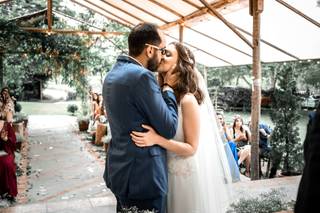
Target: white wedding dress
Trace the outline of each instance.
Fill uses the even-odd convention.
[[[202,84],[206,97],[204,102],[200,107],[200,117],[201,121],[199,145],[197,151],[193,156],[183,157],[177,155],[171,152],[167,152],[168,158],[168,184],[169,188],[168,192],[167,213],[222,213],[226,212],[232,200],[231,189],[230,185],[232,181],[230,170],[225,150],[225,144],[222,140],[212,104],[206,89]],[[184,143],[183,120],[181,108],[179,105],[179,113],[177,133],[174,140]]]

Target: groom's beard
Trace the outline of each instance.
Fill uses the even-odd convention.
[[[159,63],[158,58],[156,54],[154,54],[152,58],[150,58],[147,62],[147,69],[148,69],[153,72],[156,72],[159,66]]]

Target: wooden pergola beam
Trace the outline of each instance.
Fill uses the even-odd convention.
[[[77,30],[59,29],[51,29],[50,31],[47,29],[38,28],[26,27],[21,28],[26,31],[33,32],[43,33],[52,34],[72,34],[80,36],[97,35],[107,36],[116,35],[122,35],[125,33],[121,32],[114,32],[96,31],[85,31]]]
[[[230,62],[215,55],[213,55],[213,54],[206,51],[198,47],[186,42],[182,42],[185,44],[188,46],[189,46],[195,49],[208,55],[219,60],[224,62],[225,63],[231,65],[229,66],[233,66],[234,65]],[[166,33],[164,34],[166,35],[177,41],[178,41],[180,40]]]
[[[85,0],[83,1],[88,2],[86,3],[90,4],[98,8],[106,13],[106,14],[101,13],[97,11],[92,8],[90,8],[91,10],[100,14],[105,17],[109,18],[110,16],[106,15],[109,14],[115,17],[120,20],[121,20],[120,22],[118,21],[120,23],[126,23],[123,25],[128,26],[128,25],[131,26],[136,24],[134,23],[133,23],[113,13],[105,10],[105,9],[98,5],[89,1]],[[88,7],[74,0],[71,0],[71,1],[83,6],[87,8],[88,8]],[[111,18],[110,20],[116,20],[112,18]]]
[[[29,19],[35,17],[42,16],[40,15],[45,15],[47,11],[47,9],[42,9],[44,10],[40,10],[36,12],[21,16],[16,17],[9,20],[10,22],[12,21]]]
[[[130,2],[131,1],[125,0],[121,0],[131,6],[136,8],[149,15],[167,24],[168,22],[169,24],[169,22],[159,16],[156,15],[135,4]]]
[[[166,5],[159,2],[155,0],[148,0],[151,2],[156,5],[157,5],[173,14],[181,18],[183,17],[183,15],[179,13],[175,10],[167,6]]]
[[[202,8],[192,13],[177,20],[161,26],[161,29],[165,30],[166,29],[170,28],[185,22],[204,15],[207,14],[209,8],[203,7]],[[224,0],[220,0],[220,1],[215,2],[211,4],[210,4],[213,8],[217,9],[222,7],[237,0],[227,0],[229,1]]]
[[[292,11],[299,15],[313,24],[320,28],[320,23],[308,16],[299,10],[282,0],[276,0],[276,1]]]
[[[273,44],[265,40],[260,38],[260,41],[265,44],[285,54],[297,60],[300,60],[300,58],[288,52]],[[235,25],[232,25],[236,28],[246,34],[252,37],[253,37],[252,33],[249,32]]]
[[[200,9],[202,8],[193,2],[189,0],[183,0],[181,1],[185,2],[190,5],[198,9]]]
[[[102,32],[103,29],[93,25],[82,20],[79,20],[73,17],[59,11],[53,10],[53,14],[55,14],[71,19],[84,24],[94,28],[98,30],[101,30]]]
[[[113,4],[113,3],[103,0],[101,0],[102,2],[122,12],[130,16],[131,17],[132,17],[142,22],[144,21],[144,20],[133,14],[132,14],[121,8],[116,5]]]
[[[184,36],[184,26],[185,25],[181,24],[179,26],[179,42],[181,42],[182,43],[184,39],[183,40]]]
[[[203,36],[208,38],[209,39],[219,43],[236,51],[243,54],[244,55],[249,56],[247,57],[251,57],[253,56],[237,48],[226,43],[206,34],[195,29],[186,25],[185,26],[185,27]]]
[[[233,27],[233,25],[228,22],[215,8],[210,5],[204,0],[198,0],[203,3],[203,5],[207,7],[208,8],[208,12],[212,15],[218,18],[219,19],[228,27],[240,38],[247,44],[252,48],[254,48],[253,47],[252,43],[243,36],[237,29]]]
[[[6,3],[10,1],[11,0],[0,0],[0,4]]]
[[[58,11],[53,10],[53,13],[73,20],[84,24],[91,27],[96,29],[99,30],[103,31],[103,28],[101,28],[86,22],[82,20],[77,19],[73,17]],[[121,47],[118,46],[115,42],[110,39],[106,37],[107,40],[112,43],[115,47],[121,51],[123,51]]]

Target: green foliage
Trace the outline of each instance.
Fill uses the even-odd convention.
[[[45,0],[12,0],[0,5],[0,19],[6,19],[8,20],[17,17],[25,15],[29,13],[35,12],[40,10],[46,8],[47,1]]]
[[[223,86],[228,85],[233,85],[239,86],[240,82],[240,79],[244,81],[247,87],[251,87],[251,83],[249,81],[251,77],[251,66],[249,65],[244,65],[240,66],[236,66],[216,67],[206,68],[208,75],[208,87],[212,87],[216,85],[217,78],[220,81],[219,85]],[[197,63],[197,66],[199,70],[203,70],[205,68],[201,65]]]
[[[215,87],[217,79],[219,80],[221,86],[237,86],[251,88],[252,68],[250,65],[241,65],[239,66],[213,67],[210,68],[206,67],[208,75],[208,85],[209,89]],[[294,69],[300,74],[297,79],[297,89],[306,91],[308,87],[309,88],[316,92],[320,92],[319,88],[320,86],[320,62],[319,58],[314,60],[292,61],[285,63],[296,68]],[[274,63],[263,63],[261,68],[262,82],[262,89],[267,90],[276,88],[277,83],[277,78],[276,80],[277,71],[283,66],[283,62],[276,62]],[[198,70],[203,71],[204,69],[203,65],[197,64]]]
[[[82,101],[81,104],[81,108],[82,112],[81,112],[83,116],[85,116],[89,115],[90,111],[90,105],[88,100],[84,100],[86,101]]]
[[[129,207],[131,208],[126,208],[121,210],[121,213],[154,213],[158,211],[150,210],[152,211],[146,210],[140,210],[136,207]]]
[[[16,103],[14,107],[15,112],[18,113],[16,112],[21,112],[22,108],[21,104],[20,103]]]
[[[99,15],[87,10],[75,11],[74,8],[70,8],[70,2],[66,1],[53,2],[53,9],[73,17],[81,21],[76,25],[69,26],[69,18],[61,19],[54,15],[54,28],[63,29],[78,29],[87,30],[94,25],[106,31],[121,31],[126,33],[122,36],[107,37],[93,36],[85,36],[53,34],[33,33],[26,32],[19,27],[20,21],[8,21],[10,19],[35,12],[46,8],[46,0],[37,1],[33,0],[17,1],[13,0],[8,3],[2,4],[0,8],[0,50],[4,55],[4,81],[8,84],[12,84],[15,89],[16,97],[23,91],[23,83],[32,81],[36,75],[41,75],[44,82],[51,78],[62,77],[62,82],[72,87],[76,88],[78,94],[83,101],[87,98],[88,84],[87,77],[91,75],[99,75],[102,79],[110,69],[112,64],[115,62],[116,56],[125,50],[127,46],[126,39],[127,41],[128,28],[106,19]],[[46,28],[46,22],[41,18],[36,22],[29,21],[34,25],[32,27]]]
[[[265,193],[261,193],[258,198],[241,198],[238,203],[235,203],[231,204],[231,208],[226,212],[228,213],[271,213],[294,208],[293,207],[293,202],[287,202],[283,201],[283,198],[284,194],[280,192],[273,189],[269,192]]]
[[[298,76],[295,67],[289,64],[283,64],[277,71],[277,76],[278,88],[274,92],[272,99],[272,109],[270,115],[272,120],[275,125],[272,136],[271,143],[272,148],[275,152],[276,158],[279,159],[283,158],[283,167],[282,171],[285,172],[301,171],[302,167],[302,144],[299,143],[299,129],[297,126],[300,115],[299,116],[300,104],[300,99],[295,93],[297,84],[297,80]]]
[[[315,88],[319,88],[320,86],[320,61],[318,60],[313,60],[309,61],[305,61],[298,63],[297,64],[297,69],[299,69],[302,74],[301,77],[302,82],[305,83],[305,84]]]
[[[67,107],[67,111],[71,113],[72,113],[73,116],[78,109],[78,106],[75,104],[69,104]]]

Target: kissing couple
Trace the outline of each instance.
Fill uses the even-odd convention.
[[[141,23],[134,27],[128,37],[129,55],[121,55],[104,80],[103,89],[103,98],[110,123],[112,138],[107,154],[104,178],[107,186],[114,194],[117,200],[117,213],[135,206],[140,210],[148,210],[161,213],[221,213],[226,211],[231,201],[230,183],[233,181],[227,155],[226,146],[222,139],[222,133],[204,81],[201,75],[195,68],[195,60],[191,51],[181,43],[174,42],[166,46],[164,34],[156,25],[149,23]],[[157,79],[154,72],[158,72]]]

